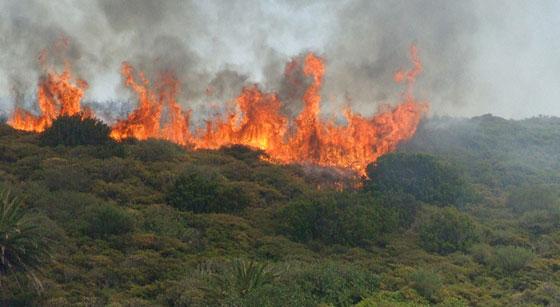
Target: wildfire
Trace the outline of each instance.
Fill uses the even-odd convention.
[[[121,71],[125,84],[133,90],[137,95],[139,100],[138,107],[125,119],[117,122],[112,128],[111,135],[114,139],[119,140],[132,137],[142,140],[149,138],[160,138],[184,145],[190,142],[191,138],[189,130],[189,120],[190,112],[183,112],[176,100],[179,89],[179,83],[171,72],[162,73],[156,83],[153,90],[150,87],[150,83],[141,71],[139,74],[137,82],[134,77],[134,68],[129,64],[125,62],[122,66]],[[168,112],[166,118],[164,118],[164,111]]]
[[[37,93],[37,98],[40,114],[36,115],[17,106],[12,116],[8,122],[8,124],[17,129],[27,131],[42,132],[52,124],[53,120],[62,115],[74,115],[82,112],[85,117],[92,116],[91,110],[81,108],[80,102],[88,85],[85,81],[78,79],[74,81],[69,69],[68,67],[60,74],[53,71],[48,72],[45,77],[43,77],[39,83]]]
[[[53,120],[62,115],[74,115],[80,113],[85,117],[94,116],[90,109],[81,107],[81,101],[88,86],[86,81],[79,79],[74,79],[71,73],[70,66],[67,62],[62,73],[58,73],[51,68],[47,68],[45,73],[41,78],[38,85],[37,94],[37,98],[40,114],[36,115],[19,107],[16,107],[12,116],[7,123],[16,129],[28,131],[42,132],[52,124]],[[46,58],[47,54],[45,50],[39,55],[39,60],[42,66],[46,67]]]
[[[300,163],[351,169],[364,176],[366,166],[382,155],[394,150],[400,142],[412,137],[421,118],[428,108],[428,103],[416,101],[412,93],[412,87],[422,68],[415,46],[410,49],[413,66],[409,71],[399,70],[394,77],[396,82],[407,84],[400,103],[394,108],[387,108],[368,118],[355,113],[349,108],[344,110],[345,124],[336,124],[334,120],[325,120],[320,117],[321,98],[320,94],[325,68],[324,59],[310,52],[302,62],[292,61],[286,66],[286,75],[301,67],[304,74],[311,81],[302,97],[303,109],[294,119],[282,114],[282,103],[276,93],[264,93],[255,85],[244,88],[235,101],[235,109],[207,120],[205,127],[190,131],[190,110],[184,111],[177,101],[180,85],[172,72],[163,72],[151,83],[142,72],[138,72],[128,63],[123,63],[121,70],[123,81],[138,97],[138,106],[128,117],[113,124],[111,135],[116,140],[131,138],[141,139],[158,138],[199,149],[214,149],[230,145],[244,145],[260,149],[267,153],[269,161],[280,163]],[[70,72],[66,69],[62,74],[48,73],[46,78],[39,84],[38,101],[42,114],[36,117],[18,107],[9,123],[17,129],[41,131],[50,125],[55,118],[61,115],[70,115],[80,112],[80,101],[88,84],[79,80],[72,84]]]

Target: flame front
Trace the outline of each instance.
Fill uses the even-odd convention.
[[[260,149],[267,153],[269,161],[280,163],[302,163],[353,170],[364,176],[366,166],[384,154],[393,151],[400,142],[413,136],[421,118],[428,108],[428,103],[416,101],[412,93],[412,87],[422,68],[415,45],[411,49],[412,68],[408,71],[400,70],[394,76],[396,82],[406,84],[400,104],[392,108],[386,108],[372,117],[367,118],[355,113],[349,108],[344,110],[345,125],[336,124],[334,120],[325,120],[320,117],[321,89],[325,69],[324,60],[310,52],[301,63],[293,61],[286,66],[286,74],[292,73],[300,64],[305,76],[311,81],[302,98],[303,109],[293,120],[281,113],[282,103],[276,93],[264,93],[255,85],[244,88],[235,101],[236,109],[207,119],[205,127],[190,131],[190,111],[184,111],[176,100],[181,86],[172,72],[162,72],[154,82],[150,82],[142,72],[138,72],[128,63],[123,63],[121,70],[124,84],[138,96],[138,107],[127,117],[114,124],[110,136],[117,140],[132,138],[143,140],[150,138],[158,138],[199,149],[214,149],[231,145],[244,145]],[[79,104],[88,83],[78,80],[74,86],[69,70],[65,70],[62,74],[48,73],[45,79],[39,84],[38,99],[41,115],[36,116],[17,107],[9,123],[14,128],[31,131],[43,131],[59,115],[72,115],[82,111]]]
[[[119,140],[127,138],[134,138],[142,140],[149,138],[158,138],[168,140],[183,145],[188,144],[191,140],[191,136],[189,130],[189,112],[183,112],[176,99],[179,89],[179,83],[172,73],[162,73],[154,86],[155,87],[152,91],[149,81],[145,77],[143,73],[139,73],[139,82],[134,79],[134,68],[129,64],[125,62],[122,66],[121,71],[125,84],[129,87],[137,94],[139,102],[137,108],[125,119],[117,122],[112,128],[111,135],[114,139]],[[164,111],[167,111],[167,117],[164,121]]]
[[[84,95],[84,91],[88,88],[88,83],[80,79],[73,80],[73,78],[68,65],[61,74],[50,71],[40,80],[37,91],[37,98],[40,114],[36,115],[19,107],[16,107],[12,116],[8,122],[14,128],[27,131],[42,132],[52,124],[53,120],[62,115],[73,115],[81,113],[86,117],[94,115],[88,108],[81,109],[81,100]]]

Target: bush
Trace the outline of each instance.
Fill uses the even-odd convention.
[[[506,203],[507,206],[517,213],[527,212],[533,210],[548,210],[560,208],[560,196],[558,192],[558,188],[553,186],[527,186],[515,189],[509,194]]]
[[[237,159],[245,162],[249,164],[253,164],[256,162],[260,161],[260,157],[265,153],[261,150],[257,150],[243,145],[231,145],[233,146],[224,147],[219,150],[228,155],[230,155]]]
[[[399,226],[406,228],[410,226],[414,221],[416,217],[418,210],[420,207],[418,202],[412,195],[404,193],[392,191],[393,192],[379,193],[374,193],[372,197],[379,202],[382,207],[394,212],[396,216]]]
[[[24,209],[19,199],[13,196],[9,190],[0,186],[0,282],[6,282],[1,279],[7,276],[17,273],[21,273],[37,286],[39,290],[42,286],[33,271],[38,271],[40,267],[49,257],[50,245],[45,234],[45,229],[42,230],[37,220],[32,219],[30,215]],[[2,283],[0,287],[5,286]]]
[[[521,216],[520,226],[526,229],[530,232],[535,235],[540,235],[549,233],[553,231],[559,227],[560,223],[560,210],[555,212],[551,212],[546,210],[536,210],[532,211],[526,212]]]
[[[70,164],[69,161],[61,159],[51,159],[43,161],[43,170],[39,172],[39,176],[43,179],[44,185],[52,191],[57,191],[61,190],[86,192],[91,188],[92,180],[89,173],[80,165],[74,164]]]
[[[302,292],[304,296],[309,297],[313,305],[340,306],[351,306],[371,295],[379,288],[380,280],[379,276],[361,267],[348,264],[332,262],[325,262],[325,263],[314,265],[306,265],[305,269],[287,274],[285,282],[289,283],[295,288]]]
[[[101,121],[93,118],[83,118],[83,114],[78,114],[71,116],[63,116],[56,119],[49,128],[48,128],[40,135],[39,140],[40,144],[48,146],[52,146],[63,145],[67,146],[88,145],[105,145],[112,141],[109,136],[110,132],[110,127],[105,124]]]
[[[442,208],[434,211],[420,226],[420,238],[422,247],[429,252],[434,252],[445,255],[457,251],[466,251],[474,243],[478,240],[476,229],[474,223],[468,215],[460,213],[456,208]]]
[[[420,269],[410,274],[409,279],[412,288],[416,290],[420,295],[433,302],[434,301],[442,286],[442,282],[438,274],[434,273],[434,272],[422,269]]]
[[[354,306],[359,307],[411,307],[426,306],[427,304],[426,300],[422,296],[418,295],[412,297],[411,293],[402,293],[405,291],[396,291],[392,292],[390,291],[382,290],[377,292],[372,296],[362,301]]]
[[[130,141],[133,145],[128,145],[128,152],[131,157],[145,162],[166,161],[172,161],[180,157],[185,156],[185,150],[178,145],[168,141],[155,139],[149,139],[144,141],[138,141],[134,140]]]
[[[265,286],[272,283],[277,276],[273,271],[271,271],[267,264],[263,264],[252,261],[236,260],[231,263],[229,268],[218,274],[213,274],[212,287],[215,296],[218,297],[225,294],[225,297],[229,299],[240,299]]]
[[[184,172],[175,182],[174,186],[168,194],[167,199],[167,203],[172,206],[181,210],[192,211],[196,213],[225,212],[236,212],[240,211],[249,205],[251,201],[248,195],[246,194],[241,185],[230,182],[216,173],[204,168],[191,167]]]
[[[481,264],[489,264],[493,256],[493,249],[490,245],[482,243],[480,243],[472,246],[470,250],[471,255],[475,261]]]
[[[474,194],[466,183],[459,171],[448,163],[442,161],[433,156],[422,154],[394,153],[382,157],[372,164],[368,165],[367,170],[368,179],[365,184],[365,190],[375,191],[383,193],[392,192],[407,193],[413,195],[417,200],[432,204],[441,205],[462,205],[475,199]]]
[[[128,233],[132,231],[134,226],[134,221],[132,216],[125,210],[115,206],[106,204],[92,209],[88,216],[85,231],[87,235],[93,238],[106,238],[112,235],[120,235]]]
[[[500,246],[495,248],[493,257],[491,259],[491,265],[495,268],[503,272],[508,274],[513,273],[525,267],[528,262],[535,256],[532,251],[526,248],[513,246]]]
[[[362,245],[369,241],[377,239],[383,234],[395,229],[398,221],[396,215],[393,211],[383,208],[367,195],[351,193],[340,193],[332,195],[328,194],[318,195],[310,199],[304,198],[292,202],[277,215],[280,231],[286,234],[296,241],[303,242],[317,240],[327,244]]]

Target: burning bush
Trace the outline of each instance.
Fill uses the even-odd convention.
[[[110,128],[101,121],[93,118],[84,118],[82,114],[78,114],[76,115],[60,117],[53,121],[52,125],[43,132],[40,136],[40,143],[43,145],[52,146],[63,145],[67,146],[88,145],[103,145],[108,144],[111,140],[109,136]]]

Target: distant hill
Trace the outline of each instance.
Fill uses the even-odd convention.
[[[411,152],[424,152],[444,157],[463,167],[471,176],[473,180],[492,185],[499,185],[503,187],[525,183],[560,183],[560,117],[538,117],[522,120],[508,120],[488,114],[468,119],[464,118],[437,117],[424,120],[419,127],[414,138],[400,147],[400,151]]]

